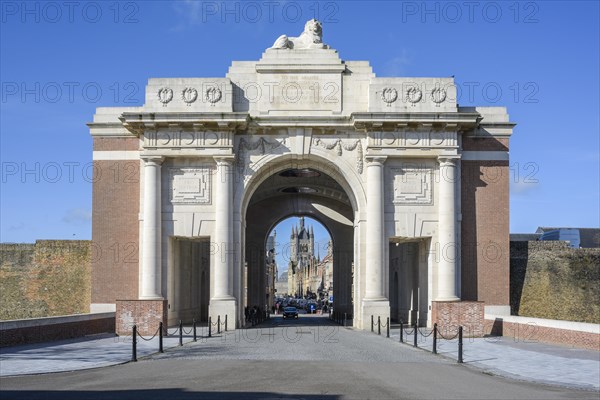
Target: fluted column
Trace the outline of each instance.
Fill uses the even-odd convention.
[[[384,269],[384,264],[383,228],[384,220],[383,215],[384,211],[383,174],[384,163],[387,157],[367,157],[367,206],[366,247],[366,264],[365,268],[366,274],[365,300],[385,300],[383,283]]]
[[[142,254],[142,261],[140,299],[162,299],[161,280],[161,165],[163,161],[163,157],[143,157],[144,164],[143,221],[142,243],[143,241]]]
[[[218,250],[215,256],[214,281],[214,294],[213,299],[217,300],[226,299],[232,299],[231,287],[233,260],[233,253],[235,250],[233,242],[233,209],[232,204],[233,156],[229,157],[215,157],[217,168],[217,172],[214,177],[215,197],[215,212],[216,216],[214,240]]]
[[[438,265],[437,282],[438,289],[437,293],[436,300],[441,301],[450,301],[459,300],[457,291],[456,278],[458,258],[457,228],[456,205],[457,169],[456,164],[459,158],[455,157],[438,157],[440,168],[438,212],[438,233],[440,253],[440,257]]]

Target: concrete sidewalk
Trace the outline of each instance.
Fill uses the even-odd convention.
[[[600,390],[600,352],[538,343],[515,342],[512,338],[465,338],[463,357],[466,366],[479,369],[486,373],[527,381],[595,390]],[[113,335],[105,335],[82,339],[15,347],[0,349],[0,376],[10,376],[70,371],[102,367],[130,362],[132,345],[130,337],[117,337]],[[457,359],[458,340],[438,340],[438,350],[439,356]],[[158,352],[158,337],[147,341],[138,338],[138,358]],[[214,334],[214,338],[206,338],[206,328],[198,329],[198,346],[219,344],[219,335]],[[419,334],[417,345],[425,351],[432,351],[432,336],[425,338]],[[179,345],[179,336],[169,336],[164,339],[165,350]],[[388,340],[383,332],[381,339],[399,342],[399,329],[393,329]],[[398,343],[398,351],[413,344],[413,338],[405,336],[405,344]],[[187,333],[184,337],[184,344],[192,341],[192,335]],[[184,327],[184,332],[191,332],[192,327]],[[168,333],[173,334],[177,329],[171,328]]]
[[[463,359],[464,365],[479,369],[486,373],[507,377],[519,380],[576,388],[600,390],[600,351],[573,348],[537,342],[529,342],[508,337],[488,337],[484,338],[463,338]],[[445,340],[437,338],[437,351],[439,355],[458,360],[458,340]],[[422,336],[431,332],[423,328],[419,328],[420,332],[417,342],[419,348],[432,352],[433,346],[433,336]],[[404,345],[412,346],[414,342],[414,336],[404,334]],[[399,341],[399,329],[392,329],[389,339]],[[411,328],[404,332],[412,332]]]
[[[126,363],[132,360],[132,338],[127,336],[117,336],[113,334],[105,334],[75,339],[46,343],[0,348],[0,376],[11,376],[63,372],[97,368]],[[137,357],[141,358],[158,352],[159,346],[159,340],[157,336],[149,340],[137,339]],[[174,334],[179,330],[176,328],[168,328],[169,335],[163,338],[163,350],[174,347],[179,346],[179,336]],[[183,344],[193,341],[192,326],[184,326]],[[206,341],[207,327],[197,327],[197,338],[199,342]],[[213,332],[214,337],[219,336]]]

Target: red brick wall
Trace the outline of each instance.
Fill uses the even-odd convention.
[[[463,327],[463,337],[481,337],[484,333],[484,302],[468,302],[466,301],[454,302],[432,301],[432,323],[437,323],[439,330],[444,337],[453,336],[457,334],[459,325]]]
[[[600,335],[594,333],[540,326],[535,324],[508,322],[498,318],[495,320],[485,320],[485,333],[496,336],[512,337],[515,341],[528,342],[542,342],[565,345],[572,347],[582,348],[600,351]]]
[[[131,335],[133,325],[137,325],[137,330],[140,335],[154,335],[157,331],[159,327],[159,323],[163,322],[165,333],[167,328],[168,309],[167,300],[117,300],[116,307],[116,332],[120,335]]]
[[[140,161],[116,161],[94,160],[95,173],[93,187],[92,240],[93,244],[92,269],[92,303],[114,303],[118,298],[133,299],[138,298],[139,246],[139,225]],[[135,150],[139,147],[137,139],[123,138],[94,139],[94,150]]]
[[[463,136],[462,141],[462,147],[463,151],[508,151],[509,147],[509,138],[495,138],[487,137],[467,136]]]
[[[461,168],[462,185],[461,190],[462,214],[461,237],[462,241],[461,254],[461,296],[463,300],[472,300],[483,301],[488,305],[509,305],[509,299],[509,165],[507,161],[462,161]]]
[[[139,150],[140,144],[140,140],[137,138],[121,138],[117,137],[105,138],[101,138],[95,137],[93,141],[93,150],[98,151],[108,151],[112,150],[127,151],[132,151]]]
[[[82,321],[33,326],[11,329],[4,329],[0,330],[0,347],[47,342],[82,337],[89,335],[104,333],[115,333],[115,317],[106,317],[108,318],[93,319]]]

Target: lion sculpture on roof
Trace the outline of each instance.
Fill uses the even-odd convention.
[[[276,49],[326,49],[330,47],[322,43],[322,25],[317,19],[312,19],[306,22],[304,30],[299,37],[289,37],[286,35],[281,35],[275,42],[271,48]]]

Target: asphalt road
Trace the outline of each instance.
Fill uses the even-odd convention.
[[[7,378],[0,378],[0,399],[146,399],[326,399],[591,399],[598,399],[598,393],[522,382],[485,374],[474,368],[457,364],[453,361],[370,333],[343,328],[332,324],[325,317],[302,315],[298,320],[285,320],[277,317],[253,329],[240,330],[194,343],[124,365],[77,372]]]

